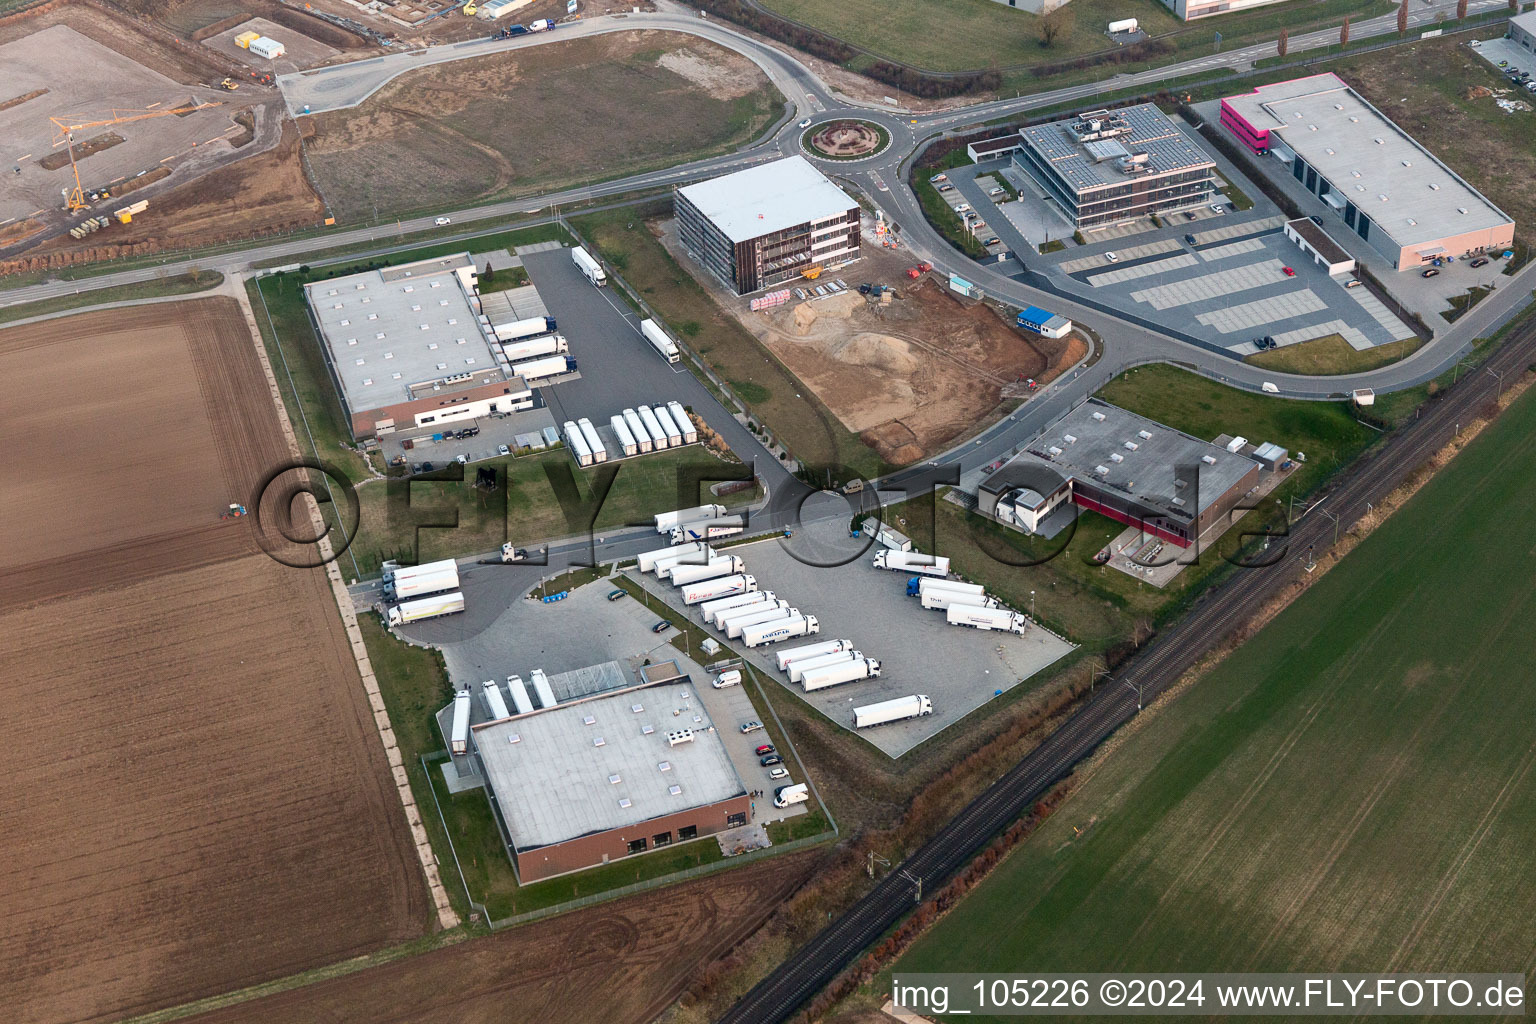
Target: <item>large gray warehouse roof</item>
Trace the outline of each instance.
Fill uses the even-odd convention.
[[[1147,153],[1152,174],[1207,167],[1214,163],[1173,121],[1153,104],[1147,103],[1106,112],[1110,118],[1126,120],[1130,131],[1104,139],[1081,141],[1071,128],[1088,114],[1025,128],[1020,133],[1025,144],[1079,192],[1111,184],[1126,184],[1134,179],[1120,169],[1118,157],[1139,153]]]
[[[657,817],[715,803],[746,793],[718,734],[689,683],[638,686],[475,727],[475,743],[517,851],[525,851],[598,832],[633,826]],[[693,730],[694,740],[670,747],[666,734],[683,729]]]
[[[792,156],[682,188],[678,191],[733,242],[740,242],[805,223],[837,216],[858,206],[851,198],[802,157]]]

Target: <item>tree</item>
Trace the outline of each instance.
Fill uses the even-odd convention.
[[[1075,15],[1070,7],[1063,5],[1039,17],[1037,28],[1041,47],[1051,47],[1058,38],[1070,35],[1075,25]]]
[[[1464,19],[1467,13],[1468,5],[1468,0],[1458,0],[1456,11],[1456,18],[1459,22]]]
[[[1281,58],[1285,58],[1288,48],[1288,32],[1283,26],[1279,34],[1277,42],[1277,55]]]
[[[1521,11],[1521,4],[1520,0],[1509,0],[1508,5],[1511,12],[1517,14]]]
[[[1340,45],[1341,49],[1347,46],[1349,41],[1350,21],[1347,15],[1341,26],[1340,33]]]
[[[1408,27],[1408,16],[1409,18],[1408,4],[1409,0],[1402,0],[1397,15],[1397,32],[1400,37],[1406,35]],[[1512,2],[1518,2],[1518,0],[1512,0]]]

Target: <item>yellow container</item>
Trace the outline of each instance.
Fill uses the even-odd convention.
[[[236,44],[242,48],[248,48],[251,42],[261,37],[261,33],[254,31],[249,31],[239,34],[234,40]]]

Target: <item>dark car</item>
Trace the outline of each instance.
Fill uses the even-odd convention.
[[[611,602],[622,599],[627,593],[621,589],[614,589],[608,593],[607,600]]]
[[[434,471],[434,464],[431,462],[425,462],[421,464],[420,472],[425,473],[429,473]]]
[[[760,758],[760,765],[766,767],[774,765],[782,764],[783,760],[781,756],[777,754],[771,754],[764,757]]]
[[[1432,267],[1423,271],[1420,277],[1427,278],[1431,278],[1440,275],[1440,270]]]
[[[661,633],[672,627],[669,621],[663,620],[657,622],[652,628],[652,633]]]
[[[755,754],[761,756],[775,753],[775,748],[769,744],[765,744],[755,748]]]
[[[1473,268],[1478,268],[1486,265],[1490,262],[1488,258],[1484,257],[1479,257],[1471,261],[1470,266]]]
[[[1310,215],[1309,218],[1315,225],[1321,226],[1323,225],[1323,221],[1321,217],[1316,215]]]
[[[1192,211],[1185,211],[1184,214],[1185,219],[1192,221],[1196,219],[1196,214]]]
[[[1191,233],[1184,236],[1184,239],[1186,243],[1192,246],[1196,244],[1195,236]]]

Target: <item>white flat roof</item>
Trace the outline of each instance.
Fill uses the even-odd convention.
[[[678,191],[733,242],[740,242],[805,223],[835,217],[856,207],[857,203],[801,156],[792,156],[682,188]]]
[[[1279,133],[1285,144],[1327,179],[1337,191],[1404,247],[1510,223],[1511,219],[1331,72],[1309,77],[1257,88],[1254,92],[1225,98],[1225,102],[1254,128]]]
[[[526,851],[594,833],[634,826],[661,816],[717,803],[746,791],[691,682],[645,685],[571,702],[475,727],[475,743],[517,851]],[[670,747],[666,734],[682,729],[693,730],[694,740]]]

